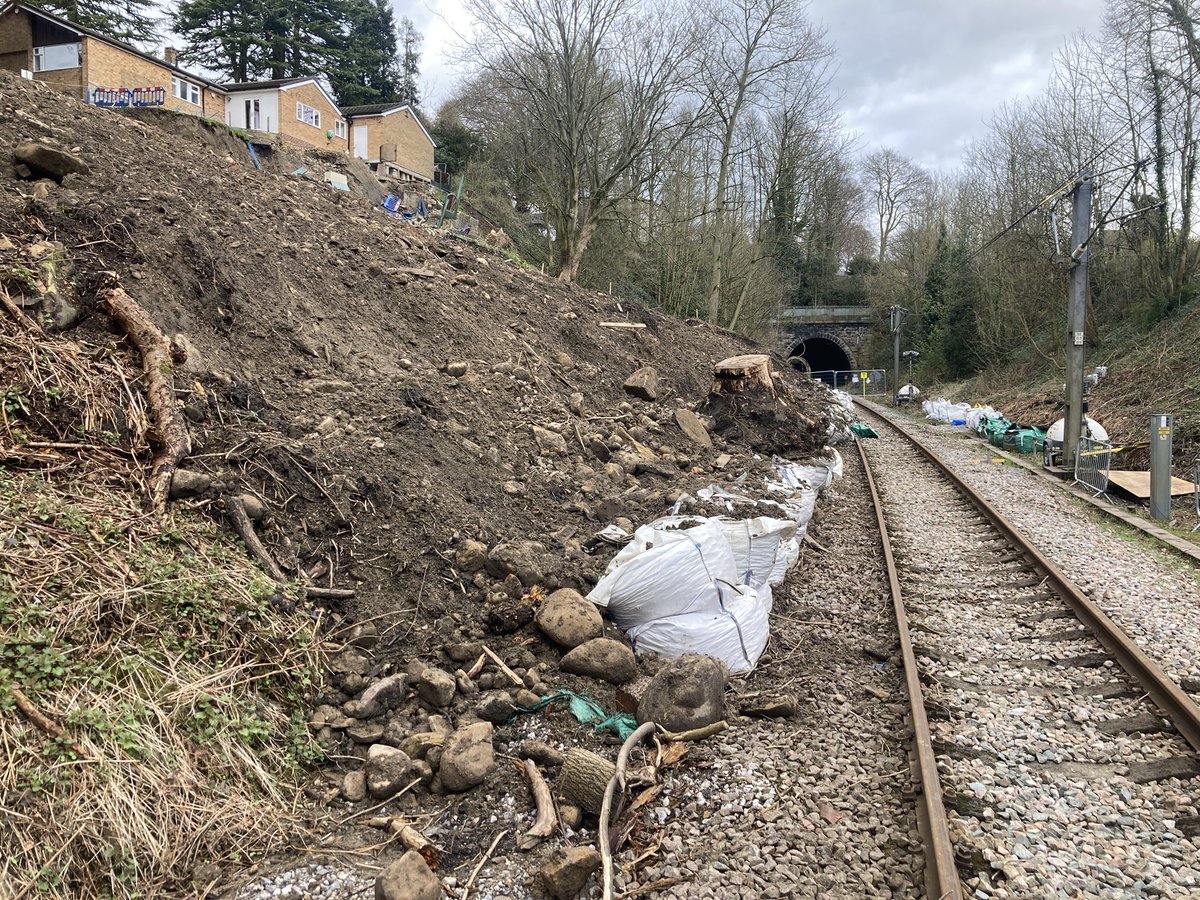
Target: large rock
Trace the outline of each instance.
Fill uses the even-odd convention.
[[[616,684],[621,684],[631,680],[637,676],[636,661],[632,650],[618,641],[608,638],[595,638],[580,645],[569,652],[561,659],[560,666],[563,671],[604,680]]]
[[[375,900],[441,900],[442,890],[440,883],[422,856],[416,850],[409,850],[397,861],[388,866],[377,878],[375,889]]]
[[[692,411],[679,407],[675,412],[675,419],[680,428],[689,439],[703,447],[711,449],[713,445],[711,438],[702,420]]]
[[[436,667],[427,667],[422,671],[420,683],[417,690],[419,698],[432,706],[440,708],[448,706],[453,700],[457,689],[457,684],[453,675]]]
[[[584,887],[591,876],[601,865],[601,856],[594,847],[566,847],[556,850],[543,867],[540,874],[547,893],[556,900],[574,900]]]
[[[472,539],[464,539],[455,552],[455,563],[458,568],[467,572],[476,572],[483,568],[488,558],[488,549],[486,544]]]
[[[493,726],[488,722],[480,722],[458,728],[446,741],[442,751],[439,772],[444,789],[453,792],[461,792],[480,784],[491,770],[494,764],[494,755],[492,742]]]
[[[367,788],[371,796],[377,799],[386,799],[396,794],[412,779],[410,775],[412,762],[409,756],[397,748],[381,744],[375,744],[369,748],[364,770],[366,776]]]
[[[729,675],[728,670],[722,662],[714,658],[697,654],[687,654],[668,663],[656,674],[647,687],[638,706],[637,717],[639,723],[653,721],[668,731],[679,732],[701,727],[721,720],[724,716],[724,691]]]
[[[66,175],[76,173],[83,175],[89,174],[90,170],[87,164],[77,156],[34,141],[25,141],[18,144],[14,150],[14,156],[18,162],[23,163],[35,174],[49,176],[60,183]]]
[[[658,396],[657,387],[657,373],[655,369],[647,366],[637,370],[624,382],[623,387],[626,393],[638,398],[650,401],[656,400]]]
[[[491,692],[483,698],[474,708],[474,714],[483,720],[497,725],[502,724],[513,718],[515,713],[512,696],[506,691]]]
[[[347,704],[347,712],[359,719],[372,718],[398,706],[403,702],[410,678],[406,673],[397,673],[374,682],[366,689],[358,700]]]
[[[545,550],[544,546],[535,542],[525,541],[517,543],[501,543],[490,551],[486,565],[487,571],[499,579],[511,574],[515,575],[524,587],[531,587],[544,579],[543,570],[539,557]]]
[[[555,455],[565,455],[568,451],[568,444],[562,435],[538,426],[530,426],[540,453]]]
[[[535,619],[538,628],[553,642],[571,650],[588,641],[601,636],[603,632],[603,620],[597,607],[573,589],[566,588],[555,591],[541,604]]]

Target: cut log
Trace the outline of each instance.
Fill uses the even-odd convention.
[[[110,316],[125,332],[142,356],[146,393],[155,424],[149,437],[154,453],[151,465],[151,498],[153,511],[160,515],[165,512],[173,474],[180,460],[190,452],[190,439],[186,423],[175,396],[173,380],[174,370],[170,343],[146,311],[126,293],[115,273],[102,273],[98,298]]]
[[[738,394],[756,387],[762,387],[775,395],[775,388],[770,371],[770,358],[764,354],[746,354],[725,359],[714,366],[714,381],[711,389],[711,393]]]
[[[567,752],[557,783],[559,794],[588,813],[599,815],[602,809],[605,793],[609,782],[616,772],[616,766],[606,759],[586,750],[575,748]]]

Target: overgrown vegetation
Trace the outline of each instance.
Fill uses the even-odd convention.
[[[319,672],[318,620],[295,608],[214,522],[197,511],[177,507],[164,522],[147,515],[138,453],[145,449],[146,422],[134,364],[118,352],[83,354],[78,346],[0,310],[0,382],[7,384],[0,427],[0,790],[0,895],[28,890],[50,897],[144,897],[185,890],[197,864],[238,862],[280,840],[296,792],[290,779],[319,755],[305,724]]]

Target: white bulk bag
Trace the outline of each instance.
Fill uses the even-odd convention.
[[[738,575],[737,583],[759,588],[765,584],[777,584],[782,582],[788,570],[798,557],[798,545],[794,545],[798,526],[794,521],[763,516],[758,518],[741,520],[721,520],[731,545]],[[792,555],[793,545],[796,552]]]
[[[731,673],[743,673],[752,670],[766,646],[769,636],[768,606],[753,588],[744,587],[737,592],[725,584],[722,591],[722,605],[714,611],[688,613],[660,618],[630,629],[628,633],[636,653],[654,652],[669,658],[675,658],[686,653],[699,653],[715,657],[725,662]]]
[[[710,519],[695,527],[680,529],[665,527],[673,522],[667,518],[638,528],[632,541],[612,561],[606,574],[588,595],[588,599],[604,609],[617,625],[626,630],[660,617],[720,610],[720,584],[736,584],[737,568],[731,546],[719,519]],[[676,517],[674,521],[694,521]]]

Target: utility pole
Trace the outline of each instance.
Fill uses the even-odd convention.
[[[893,370],[894,376],[893,405],[898,407],[900,402],[898,392],[900,381],[900,349],[901,327],[904,315],[908,310],[898,305],[889,306],[891,331],[894,337],[894,363]]]
[[[1084,341],[1086,322],[1086,299],[1088,287],[1088,249],[1086,245],[1089,238],[1092,189],[1092,173],[1085,171],[1080,174],[1079,181],[1074,190],[1071,243],[1071,258],[1075,265],[1071,272],[1068,309],[1068,336],[1066,381],[1067,411],[1064,433],[1063,465],[1073,469],[1079,443],[1085,424],[1083,407],[1084,377]]]

